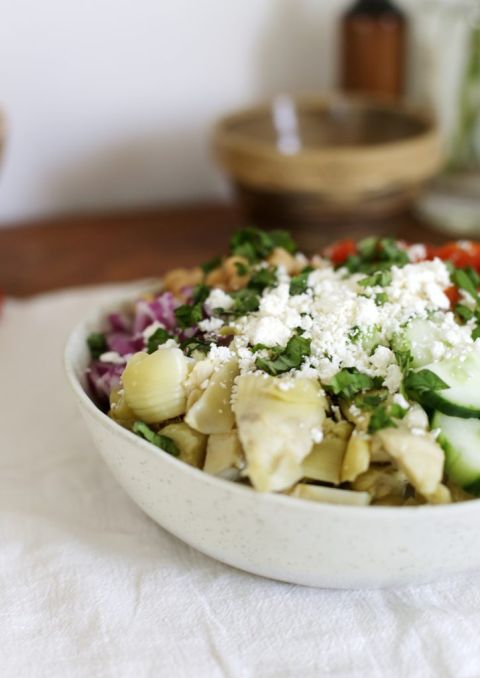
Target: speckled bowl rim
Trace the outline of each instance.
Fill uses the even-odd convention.
[[[245,497],[250,496],[263,503],[270,504],[274,508],[277,504],[291,507],[293,511],[311,512],[313,518],[319,512],[337,517],[354,515],[358,518],[370,519],[373,515],[381,520],[394,520],[401,517],[414,521],[431,515],[439,518],[443,515],[451,517],[454,515],[460,517],[462,513],[480,507],[480,499],[476,499],[449,504],[398,507],[382,506],[354,506],[316,502],[280,494],[257,492],[250,487],[211,475],[184,462],[155,447],[130,431],[122,427],[100,410],[91,399],[77,376],[74,364],[77,354],[78,336],[85,336],[88,327],[98,323],[98,318],[116,310],[122,305],[134,299],[146,289],[144,284],[132,292],[117,295],[107,303],[92,309],[83,320],[76,325],[67,338],[64,351],[64,368],[68,382],[78,400],[102,427],[110,431],[126,441],[150,454],[161,458],[163,463],[172,465],[198,482],[224,491],[228,488],[231,493]],[[154,286],[158,289],[160,282]]]

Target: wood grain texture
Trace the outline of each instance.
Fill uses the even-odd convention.
[[[217,204],[203,204],[191,206],[164,208],[153,211],[78,217],[67,217],[47,222],[21,224],[13,228],[0,229],[0,288],[8,294],[23,297],[50,290],[73,286],[134,279],[143,277],[158,276],[173,267],[195,265],[225,251],[230,235],[242,222],[241,214],[235,208]],[[412,216],[406,215],[399,219],[374,224],[325,225],[314,230],[298,230],[294,235],[303,249],[310,252],[316,251],[331,240],[349,236],[358,238],[370,233],[390,234],[413,241],[442,241],[441,237],[415,221]]]

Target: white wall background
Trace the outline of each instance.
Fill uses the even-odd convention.
[[[3,0],[0,27],[0,101],[8,116],[8,137],[0,179],[0,223],[60,213],[128,206],[142,206],[222,195],[223,185],[210,157],[208,137],[212,122],[224,111],[280,91],[297,91],[330,88],[336,81],[335,51],[336,21],[349,0],[41,0]]]

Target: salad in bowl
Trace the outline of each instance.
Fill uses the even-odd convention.
[[[338,242],[310,258],[301,253],[288,233],[247,228],[232,236],[229,253],[191,269],[176,269],[166,274],[158,290],[141,295],[119,312],[110,313],[87,339],[91,360],[86,373],[91,397],[118,425],[131,431],[161,451],[211,475],[249,486],[261,493],[275,493],[328,504],[406,506],[460,502],[480,495],[480,246],[467,240],[436,247],[375,237]]]

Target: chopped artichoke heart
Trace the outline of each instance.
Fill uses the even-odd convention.
[[[347,446],[347,442],[341,438],[331,437],[327,437],[320,443],[314,445],[312,450],[308,456],[303,460],[303,474],[305,478],[331,483],[336,485],[340,484],[340,475],[343,459]]]
[[[159,433],[172,439],[180,451],[179,458],[190,465],[198,468],[202,468],[204,463],[207,443],[207,437],[195,430],[183,422],[169,424],[161,429]]]
[[[377,432],[376,435],[389,455],[403,472],[416,490],[426,497],[436,493],[441,482],[443,474],[444,462],[444,453],[437,443],[429,436],[420,436],[398,429],[388,428]]]
[[[354,431],[351,436],[348,442],[343,460],[340,476],[341,482],[351,482],[367,470],[370,464],[370,450],[368,437],[364,434]]]
[[[131,428],[136,418],[135,414],[126,402],[124,390],[122,389],[113,389],[110,394],[110,408],[108,415],[118,423],[124,427]]]
[[[255,488],[261,491],[276,491],[286,489],[303,477],[302,462],[312,448],[311,429],[321,428],[325,417],[326,399],[317,381],[305,378],[297,378],[287,382],[282,379],[255,374],[245,374],[238,379],[238,389],[234,409],[239,435],[247,460],[246,473]]]
[[[129,360],[123,373],[122,378],[126,402],[138,418],[148,423],[158,423],[181,415],[185,412],[186,404],[186,396],[184,384],[188,370],[188,361],[180,349],[172,347],[156,351],[151,354],[140,352],[133,355]]]
[[[291,493],[291,496],[303,499],[332,504],[353,505],[369,505],[371,498],[369,492],[362,492],[346,490],[315,485],[310,485],[303,483],[299,483]]]
[[[221,365],[213,373],[207,387],[200,397],[193,402],[185,417],[185,421],[193,428],[204,434],[223,433],[230,431],[234,426],[235,421],[230,401],[234,378],[238,375],[239,368],[236,361],[230,361]]]
[[[243,454],[237,430],[233,430],[228,432],[211,434],[208,439],[207,450],[204,467],[204,471],[212,475],[219,475],[230,469],[234,468],[241,469],[244,464]]]

